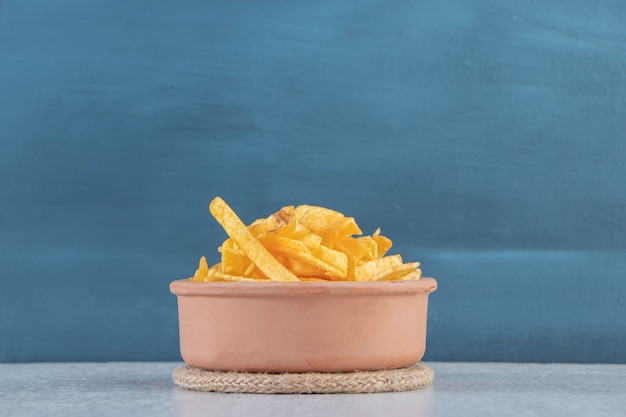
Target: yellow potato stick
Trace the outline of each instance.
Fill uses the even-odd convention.
[[[277,237],[270,240],[264,241],[270,251],[280,252],[290,258],[315,267],[324,271],[328,277],[333,277],[343,278],[346,276],[347,270],[341,270],[331,265],[330,265],[311,254],[307,247],[300,241],[282,237]]]
[[[340,235],[362,234],[354,218],[346,218],[343,214],[333,210],[321,207],[313,206],[303,205],[295,208],[295,215],[299,222],[313,232],[322,234],[331,231],[340,231]]]
[[[247,277],[237,276],[232,275],[219,272],[215,273],[215,277],[219,279],[224,281],[241,282],[250,282],[269,281],[266,279],[260,279]]]
[[[322,241],[322,237],[316,234],[312,233],[308,233],[300,239],[307,247],[307,248],[313,252],[320,246]]]
[[[262,280],[268,280],[270,279],[266,276],[259,270],[255,267],[255,269],[248,275],[246,275],[247,277]]]
[[[417,268],[417,269],[413,271],[401,276],[395,279],[404,281],[413,280],[417,280],[421,278],[422,274],[421,268]]]
[[[196,271],[194,275],[190,280],[199,282],[210,281],[215,271],[219,264],[209,268],[204,256],[200,258],[199,267]]]
[[[335,223],[332,227],[336,229],[336,234],[339,236],[344,236],[361,235],[362,233],[361,229],[358,226],[354,218],[352,217],[344,217],[344,218]]]
[[[229,274],[236,275],[245,275],[245,271],[252,265],[251,261],[244,255],[240,253],[240,251],[235,249],[231,246],[222,246],[222,254],[221,258],[222,262],[222,272]]]
[[[261,243],[248,229],[232,209],[221,198],[217,197],[209,204],[209,209],[212,215],[247,256],[256,267],[272,280],[281,281],[298,281],[298,278],[283,265],[277,261]]]
[[[319,259],[325,263],[332,266],[341,272],[341,276],[340,274],[339,277],[344,277],[347,275],[348,267],[348,257],[345,253],[331,249],[323,245],[319,245],[316,249],[312,251],[313,256]]]
[[[209,268],[205,257],[203,256],[202,256],[199,261],[199,265],[193,276],[190,280],[199,281],[204,281],[206,276],[208,275]]]
[[[219,271],[221,271],[221,267],[222,267],[221,263],[217,263],[209,269],[207,276],[207,280],[211,280],[215,278],[215,273]]]
[[[282,208],[277,212],[264,219],[257,219],[248,227],[251,233],[256,237],[260,237],[266,234],[278,231],[284,229],[287,224],[289,224],[291,217],[294,216],[294,206],[288,206]]]
[[[359,263],[358,259],[352,255],[348,253],[348,264],[346,280],[353,281],[357,281],[355,272],[356,268],[356,267]]]
[[[294,252],[301,252],[311,254],[311,252],[304,242],[297,240],[285,237],[274,235],[269,235],[260,239],[261,243],[270,250],[270,252],[277,250],[283,254],[288,255]]]
[[[294,211],[297,219],[304,225],[313,231],[319,230],[325,227],[329,223],[333,221],[344,217],[342,213],[323,207],[306,205],[297,206]]]
[[[208,205],[211,213],[229,236],[218,249],[221,255],[220,262],[209,268],[205,257],[201,257],[197,270],[190,280],[200,282],[210,281],[233,282],[292,281],[361,281],[414,280],[421,278],[420,262],[404,263],[400,255],[386,255],[393,243],[390,239],[381,235],[380,227],[370,236],[363,236],[354,218],[345,216],[341,213],[327,208],[307,205],[287,206],[265,218],[257,219],[247,227],[221,198],[217,197]]]
[[[258,219],[256,220],[248,226],[248,230],[252,233],[253,236],[258,237],[268,232],[274,228],[274,224],[271,219],[267,218],[268,219]]]
[[[247,269],[244,271],[243,276],[251,276],[255,268],[255,266],[251,261]]]
[[[393,266],[384,271],[382,271],[372,279],[373,281],[388,280],[392,280],[397,279],[411,272],[415,271],[419,268],[420,264],[419,262],[410,263]]]
[[[400,255],[392,255],[381,258],[364,262],[356,266],[354,274],[356,278],[356,280],[361,281],[373,280],[380,274],[397,265],[402,265],[402,260]]]
[[[370,252],[370,250],[364,242],[352,237],[348,237],[344,236],[333,240],[328,240],[327,238],[326,244],[327,246],[340,251],[351,255],[358,261],[364,258],[364,256]]]
[[[388,238],[384,236],[380,235],[380,228],[378,228],[371,237],[376,242],[377,246],[378,257],[383,257],[388,251],[392,246],[392,241]]]
[[[361,237],[356,238],[361,242],[367,247],[367,251],[365,256],[364,259],[375,259],[379,258],[378,251],[378,246],[377,244],[371,236],[363,236]]]
[[[235,251],[239,252],[240,254],[244,254],[243,253],[232,238],[227,238],[221,245],[217,250],[221,253],[222,248],[228,248]]]
[[[310,277],[323,278],[327,277],[325,271],[300,261],[296,259],[289,259],[288,264],[289,270],[301,279],[303,277]]]

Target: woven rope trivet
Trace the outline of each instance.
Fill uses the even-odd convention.
[[[323,393],[370,393],[393,392],[413,390],[427,387],[431,383],[435,373],[429,366],[419,363],[405,368],[376,371],[361,371],[345,373],[284,373],[278,374],[216,371],[210,371],[188,366],[177,367],[173,372],[173,381],[178,385],[189,390],[233,393],[286,394]]]

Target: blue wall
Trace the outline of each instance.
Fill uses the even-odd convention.
[[[179,360],[175,297],[168,292],[169,281],[191,275],[201,254],[216,262],[216,247],[226,236],[206,211],[208,201],[219,194],[248,222],[288,204],[310,203],[332,207],[355,217],[369,234],[379,225],[405,259],[422,261],[424,274],[438,278],[439,290],[431,296],[427,360],[626,362],[626,5],[625,1],[503,2],[494,0],[437,2],[391,1],[151,1],[3,0],[0,11],[0,361]]]

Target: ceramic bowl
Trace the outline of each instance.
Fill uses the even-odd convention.
[[[411,365],[421,360],[425,353],[428,295],[438,287],[434,278],[424,278],[414,281],[360,282],[211,282],[201,283],[178,279],[170,284],[170,291],[177,295],[178,303],[181,356],[188,365],[209,370],[261,372],[345,372],[359,370],[375,370],[399,368]]]

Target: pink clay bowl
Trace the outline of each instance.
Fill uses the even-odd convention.
[[[281,373],[279,372],[347,372],[359,370],[379,370],[405,367],[419,362],[425,353],[428,297],[438,287],[434,278],[422,278],[414,281],[359,282],[194,282],[187,280],[175,280],[170,285],[171,292],[177,296],[178,303],[181,356],[188,365],[209,370]]]

